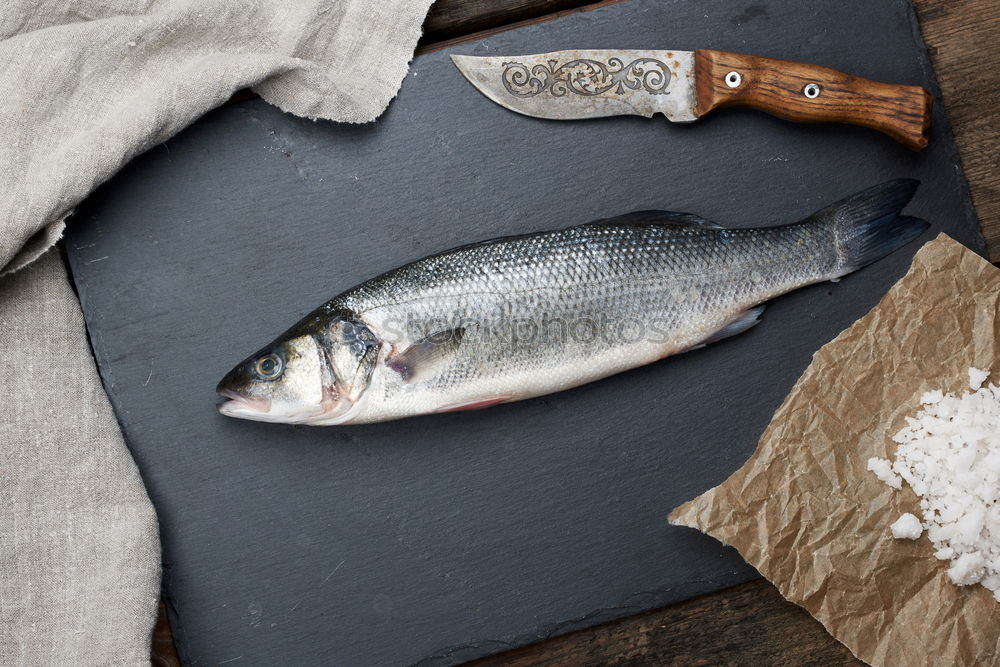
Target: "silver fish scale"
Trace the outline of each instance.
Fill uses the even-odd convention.
[[[564,389],[650,362],[697,345],[755,305],[797,287],[833,277],[837,264],[831,230],[827,226],[805,223],[765,229],[731,229],[663,224],[597,224],[470,245],[414,262],[349,290],[325,305],[328,310],[351,310],[397,353],[428,334],[460,328],[465,332],[454,350],[429,377],[408,384],[391,368],[381,364],[372,379],[361,422],[414,414],[493,397],[522,398]]]

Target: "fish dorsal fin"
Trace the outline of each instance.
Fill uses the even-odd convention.
[[[615,217],[602,219],[591,222],[590,225],[606,225],[651,224],[680,227],[697,227],[709,229],[725,229],[722,226],[695,214],[660,210],[635,211]]]
[[[385,362],[388,367],[400,374],[404,382],[409,384],[432,378],[447,368],[461,344],[465,333],[465,327],[435,332],[415,342],[402,351],[392,355]]]

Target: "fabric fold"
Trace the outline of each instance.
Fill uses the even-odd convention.
[[[140,664],[149,660],[149,641],[159,597],[160,557],[156,518],[101,384],[83,330],[83,317],[57,250],[50,250],[29,267],[0,281],[0,357],[12,362],[8,372],[0,373],[0,388],[5,402],[0,430],[4,464],[0,468],[0,638],[0,663],[11,665],[41,665]]]

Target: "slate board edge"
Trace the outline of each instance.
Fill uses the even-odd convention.
[[[496,654],[505,651],[544,641],[580,630],[623,619],[633,615],[651,611],[664,605],[656,603],[659,596],[677,592],[678,586],[667,589],[660,589],[634,594],[617,606],[597,609],[575,618],[554,624],[542,634],[525,633],[516,637],[511,641],[488,639],[443,648],[413,664],[422,667],[433,667],[454,665]],[[707,593],[693,593],[685,596],[686,600],[702,594],[710,594],[716,590],[712,589]],[[755,578],[747,579],[748,582],[760,577],[759,573]]]
[[[930,83],[933,100],[932,111],[932,124],[936,123],[942,126],[942,132],[950,141],[946,143],[948,157],[957,167],[952,174],[956,187],[961,193],[965,212],[968,218],[976,222],[977,230],[976,247],[969,248],[989,261],[987,244],[982,233],[982,225],[972,199],[971,190],[954,136],[953,129],[944,106],[943,96],[920,25],[912,0],[906,0],[908,19],[910,24],[912,41],[920,57],[920,65],[927,79]]]

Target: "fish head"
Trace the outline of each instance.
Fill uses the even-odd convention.
[[[356,414],[371,380],[382,344],[363,323],[337,316],[329,324],[310,326],[306,332],[298,325],[276,341],[246,359],[230,371],[217,386],[216,392],[225,399],[217,408],[222,415],[258,421],[299,424],[330,425],[346,423]]]
[[[302,335],[284,339],[279,339],[243,361],[226,374],[216,388],[217,393],[225,399],[218,407],[220,413],[227,416],[258,421],[288,423],[306,423],[333,408],[325,380],[326,374],[323,349],[313,335]]]

